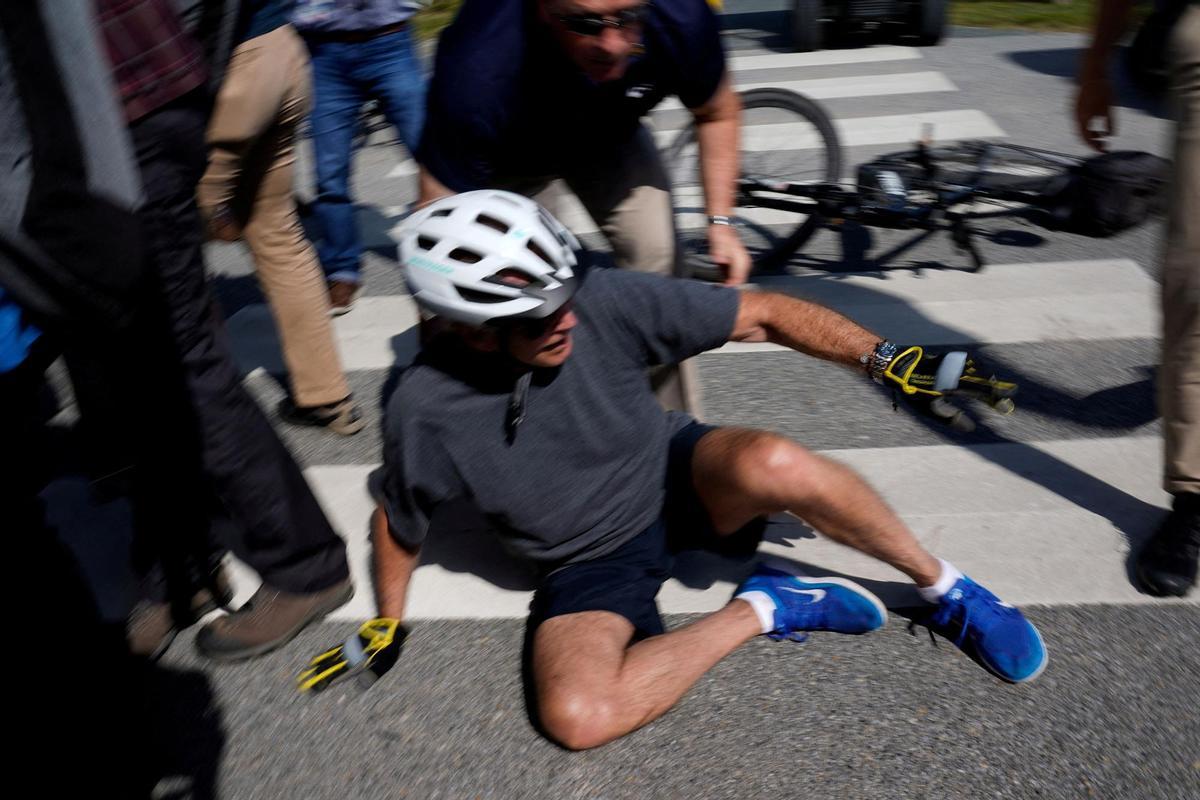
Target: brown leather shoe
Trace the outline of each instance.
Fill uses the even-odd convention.
[[[169,603],[158,603],[140,599],[131,611],[126,623],[126,638],[128,649],[132,655],[154,661],[158,660],[165,653],[179,631],[178,627],[172,615]]]
[[[353,595],[353,585],[349,578],[328,588],[310,594],[290,594],[264,584],[238,611],[218,618],[202,628],[196,638],[197,649],[205,656],[219,660],[235,660],[248,658],[266,653],[279,647],[291,640],[306,626],[322,618],[348,601]]]
[[[156,661],[165,653],[180,630],[189,627],[205,615],[220,608],[227,608],[233,599],[234,591],[226,569],[219,564],[210,570],[208,585],[202,586],[193,592],[186,620],[180,621],[175,619],[168,602],[156,602],[144,599],[136,602],[126,621],[126,639],[129,650],[132,655]]]
[[[330,314],[335,317],[343,315],[351,311],[361,292],[361,285],[347,281],[335,280],[328,283],[328,287],[330,306]]]

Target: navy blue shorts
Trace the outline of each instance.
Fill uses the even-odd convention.
[[[587,611],[609,611],[626,618],[633,624],[638,638],[660,634],[665,631],[655,598],[662,585],[671,575],[674,552],[685,549],[726,549],[718,545],[728,537],[717,537],[707,512],[695,490],[692,478],[692,457],[696,445],[703,436],[717,428],[692,421],[671,439],[666,478],[666,498],[662,515],[650,526],[618,549],[597,558],[564,566],[547,574],[532,600],[529,629],[552,617]],[[755,548],[766,523],[762,519],[733,535],[740,541],[750,540]]]

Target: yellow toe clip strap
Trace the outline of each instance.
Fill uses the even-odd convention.
[[[302,692],[318,692],[326,688],[335,680],[345,675],[359,675],[361,682],[368,686],[394,663],[407,633],[397,618],[375,618],[364,623],[357,632],[341,644],[316,656],[297,678],[298,689]]]
[[[957,393],[969,394],[987,403],[1002,413],[1011,413],[1014,407],[1012,398],[1018,387],[1016,383],[999,379],[995,376],[983,377],[979,374],[976,362],[963,351],[953,351],[930,359],[937,362],[937,369],[931,371],[922,363],[925,359],[924,349],[918,346],[911,346],[895,356],[884,371],[885,377],[889,379],[906,395],[920,394],[935,397]],[[924,370],[918,371],[924,365]]]

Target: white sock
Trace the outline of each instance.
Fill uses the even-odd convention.
[[[940,577],[934,584],[928,587],[918,587],[918,592],[925,601],[936,604],[952,587],[964,575],[952,565],[944,560],[938,559],[941,569]]]
[[[735,598],[748,602],[758,616],[763,634],[775,630],[774,614],[776,609],[775,603],[764,591],[749,591],[736,595]]]

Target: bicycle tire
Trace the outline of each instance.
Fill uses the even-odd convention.
[[[1047,191],[1063,179],[1080,160],[1075,156],[1004,143],[965,141],[957,144],[935,147],[928,150],[928,159],[935,169],[938,184],[969,184],[977,182],[984,188],[1002,188],[1032,192]],[[904,165],[905,180],[923,187],[926,181],[921,177],[923,163],[914,150],[881,156],[861,166],[860,170],[885,162]],[[869,181],[864,182],[860,174],[859,191],[864,194],[874,190]],[[980,175],[980,156],[986,147],[987,157]]]
[[[743,120],[739,159],[743,175],[781,180],[799,179],[815,183],[835,183],[841,178],[842,150],[834,123],[822,106],[807,97],[786,89],[762,88],[742,92]],[[694,124],[682,130],[665,151],[665,162],[672,178],[678,246],[683,250],[680,260],[688,276],[706,280],[722,280],[722,270],[706,256],[706,229],[696,234],[697,209],[688,206],[686,189],[699,187],[695,151],[696,134]],[[733,216],[751,253],[752,273],[779,269],[807,242],[820,224],[820,218],[813,212],[796,221],[793,214],[778,211],[759,214],[748,205],[735,207]],[[767,112],[767,121],[759,130],[778,125],[765,133],[760,143],[755,127],[746,123],[747,112]],[[784,170],[790,175],[763,174],[771,163],[799,164],[803,155],[805,164]],[[778,219],[782,214],[787,222],[760,223],[759,219]],[[754,232],[754,241],[747,241],[747,231]]]
[[[936,46],[942,41],[944,34],[947,4],[946,0],[920,0],[912,10],[913,18],[910,23],[912,33],[916,38],[917,44],[921,46]]]
[[[797,52],[810,52],[820,50],[825,43],[825,39],[822,18],[822,5],[820,0],[793,0],[791,14],[790,25],[793,37],[793,49]]]

